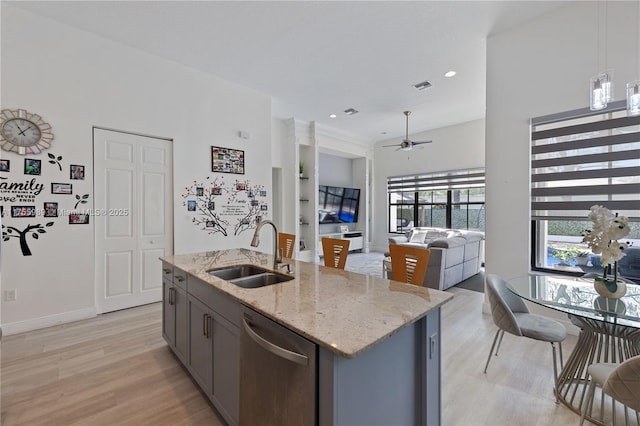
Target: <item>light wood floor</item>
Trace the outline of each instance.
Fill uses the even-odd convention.
[[[2,425],[222,425],[214,410],[173,356],[161,337],[161,304],[153,304],[137,308],[103,315],[97,318],[6,337],[2,341],[1,357]],[[454,299],[443,307],[442,327],[443,385],[442,393],[443,425],[577,425],[580,417],[563,406],[555,404],[552,392],[551,348],[549,344],[505,335],[499,357],[493,357],[487,375],[482,373],[495,328],[490,317],[482,314],[483,294],[467,290],[453,288]],[[566,359],[576,341],[570,335],[564,346]]]

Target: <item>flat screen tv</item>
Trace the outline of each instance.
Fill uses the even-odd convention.
[[[358,210],[360,193],[360,189],[320,185],[319,188],[319,224],[336,223],[355,223],[358,219]]]

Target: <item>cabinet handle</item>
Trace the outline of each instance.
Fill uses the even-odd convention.
[[[172,287],[170,288],[169,289],[169,305],[174,305],[174,293],[175,289]]]
[[[202,324],[203,336],[207,337],[207,333],[206,328],[208,314],[203,314],[203,322]]]
[[[166,274],[167,274],[171,273],[171,269],[165,268],[163,268],[163,272]]]
[[[207,338],[209,338],[211,337],[211,333],[213,318],[212,316],[208,315],[207,324]]]
[[[182,276],[175,276],[175,278],[176,278],[178,282],[182,282],[186,279]]]

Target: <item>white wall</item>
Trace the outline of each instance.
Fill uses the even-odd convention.
[[[484,167],[485,147],[485,131],[484,120],[476,120],[410,135],[411,140],[433,140],[432,144],[420,145],[425,148],[415,148],[410,151],[395,151],[395,148],[382,146],[400,143],[402,137],[379,142],[375,144],[373,183],[375,193],[373,197],[374,203],[373,221],[371,226],[373,251],[388,251],[388,212],[386,186],[388,177],[481,167]]]
[[[346,158],[327,154],[319,153],[319,185],[353,187],[353,160]]]
[[[175,253],[181,253],[233,247],[248,247],[251,236],[246,232],[236,237],[210,236],[192,224],[181,195],[191,182],[211,176],[210,146],[215,145],[245,150],[246,175],[225,175],[226,181],[238,178],[265,185],[270,199],[271,185],[271,102],[269,96],[157,57],[48,20],[2,2],[1,78],[2,108],[23,108],[40,114],[52,125],[55,136],[54,145],[48,152],[63,156],[63,166],[66,174],[69,164],[84,164],[87,177],[78,188],[83,193],[92,193],[92,127],[97,126],[169,138],[174,140],[174,211]],[[94,311],[93,225],[69,227],[60,217],[52,228],[32,243],[33,256],[22,256],[16,241],[5,242],[2,251],[2,287],[18,289],[18,301],[2,303],[2,320],[4,331],[21,330],[92,315]],[[23,157],[2,152],[2,157],[11,160],[11,179],[25,178],[22,172]],[[43,160],[43,169],[48,171],[37,179],[46,185],[58,176],[48,170],[46,151],[36,157]],[[16,223],[22,227],[29,220],[5,218],[4,224]],[[251,133],[251,139],[238,138],[239,130]],[[270,245],[266,234],[262,249],[268,252]],[[39,195],[37,207],[46,199]]]
[[[604,20],[601,26],[601,65],[597,64],[597,48],[596,13],[599,2],[576,2],[559,9],[550,14],[488,39],[487,78],[486,149],[487,192],[486,197],[486,271],[510,278],[526,274],[529,269],[530,235],[529,212],[529,165],[530,153],[529,120],[533,117],[586,107],[589,103],[589,78],[604,68]],[[636,2],[620,2],[612,1],[607,3],[609,17],[607,27],[607,67],[615,69],[615,99],[624,99],[625,83],[635,79],[637,55],[635,38],[637,23]],[[599,5],[602,12],[605,5]]]

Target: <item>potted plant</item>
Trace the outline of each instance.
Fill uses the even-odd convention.
[[[553,248],[551,254],[555,258],[561,261],[557,266],[572,266],[571,261],[575,259],[577,255],[578,250],[574,248],[562,249],[557,249]]]
[[[577,266],[587,266],[589,260],[589,256],[590,252],[588,251],[579,250],[576,255],[575,260],[576,267]]]

